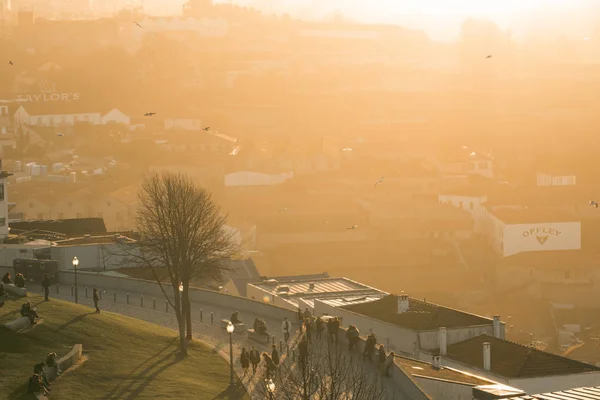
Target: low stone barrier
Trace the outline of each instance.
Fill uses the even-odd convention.
[[[3,325],[12,331],[17,332],[23,330],[27,328],[31,325],[29,317],[20,317]]]
[[[57,361],[58,368],[60,371],[64,371],[73,365],[81,358],[82,354],[82,344],[76,344],[69,353],[58,360]],[[49,381],[54,381],[58,377],[56,368],[52,367],[44,366],[44,373]]]
[[[246,330],[245,324],[241,323],[236,323],[238,324],[234,324],[234,333],[243,334]],[[224,319],[221,320],[221,325],[223,329],[226,329],[230,322],[230,320]]]
[[[5,291],[14,295],[21,297],[26,297],[27,293],[27,288],[19,288],[17,287],[13,284],[4,284],[4,287]]]
[[[253,329],[248,329],[248,339],[250,339],[263,344],[269,344],[271,336],[267,333],[260,334],[254,331],[256,330]]]

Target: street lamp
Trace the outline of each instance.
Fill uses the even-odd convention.
[[[273,397],[275,390],[275,385],[272,379],[269,379],[266,385],[268,393],[269,393],[269,399],[272,400],[273,400],[274,397]]]
[[[226,329],[229,334],[230,344],[230,388],[233,389],[234,387],[234,379],[233,358],[233,352],[232,339],[232,335],[234,331],[234,325],[233,325],[230,320],[226,328]]]
[[[77,269],[79,262],[78,258],[75,256],[72,261],[72,264],[74,268],[75,286],[75,299],[76,305],[78,302],[78,289],[77,284],[78,286],[77,275]]]

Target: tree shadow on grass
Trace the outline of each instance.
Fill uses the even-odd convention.
[[[107,398],[119,398],[118,394],[121,394],[128,391],[134,384],[134,382],[130,382],[125,388],[121,389],[122,385],[134,376],[143,366],[147,364],[152,360],[159,356],[174,345],[178,338],[176,337],[169,341],[167,345],[158,352],[152,356],[147,359],[136,367],[129,373],[127,377],[123,379],[107,394]],[[161,359],[161,360],[146,369],[144,372],[161,362],[164,358]],[[175,352],[173,351],[168,354],[172,354]]]
[[[211,400],[235,400],[244,398],[247,394],[246,389],[242,383],[238,380],[233,388],[229,387],[217,395]]]
[[[66,328],[73,324],[81,321],[90,315],[95,314],[95,312],[90,312],[88,313],[79,315],[62,325],[55,329],[58,331],[61,331]]]

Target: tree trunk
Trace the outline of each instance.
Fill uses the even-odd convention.
[[[180,350],[182,356],[187,355],[187,341],[185,337],[185,316],[181,293],[177,289],[174,291],[175,295],[174,303],[175,307],[175,311],[178,324],[180,344]]]
[[[192,340],[192,330],[191,307],[191,303],[189,297],[189,292],[188,288],[184,288],[183,296],[184,312],[185,319],[187,332],[186,337],[187,340]]]

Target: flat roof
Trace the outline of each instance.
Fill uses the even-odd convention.
[[[252,285],[272,295],[277,295],[281,293],[281,287],[286,286],[290,289],[287,292],[289,297],[299,297],[309,295],[315,296],[316,295],[338,293],[349,293],[361,291],[385,293],[371,287],[351,280],[346,278],[320,278],[314,277],[304,278],[300,277],[300,279],[279,280],[275,278],[266,279],[261,282],[249,283]],[[311,284],[315,284],[313,288],[310,288]]]
[[[445,327],[449,329],[461,327],[491,325],[493,320],[481,316],[411,298],[409,298],[409,308],[406,312],[398,313],[398,296],[394,295],[388,295],[379,300],[367,303],[357,304],[344,307],[343,308],[356,313],[408,329],[418,331],[435,330],[441,327]]]
[[[434,368],[432,364],[427,362],[422,361],[407,357],[399,356],[395,356],[395,363],[401,367],[404,372],[415,377],[420,377],[431,378],[462,383],[475,386],[493,384],[495,382],[488,379],[451,368],[443,366],[440,368]]]
[[[132,243],[136,241],[123,235],[107,235],[105,236],[99,236],[81,237],[71,238],[54,242],[56,247],[78,246],[87,245],[107,244],[120,243]]]
[[[563,391],[523,396],[509,398],[508,400],[551,400],[555,399],[559,400],[563,399],[574,400],[600,400],[600,386],[595,387],[583,387],[571,389]]]

